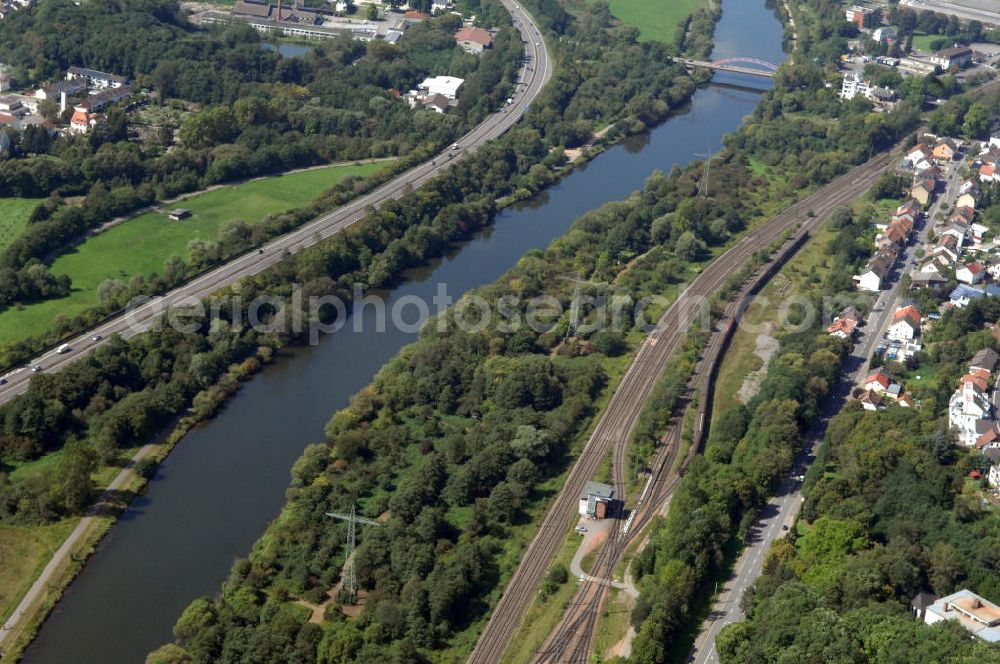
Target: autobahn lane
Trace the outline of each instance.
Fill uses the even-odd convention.
[[[522,83],[513,96],[513,103],[493,114],[456,141],[455,145],[401,174],[371,192],[311,221],[299,228],[264,245],[261,249],[241,256],[133,309],[107,321],[68,341],[71,352],[60,354],[53,348],[28,363],[47,372],[59,371],[104,343],[113,335],[118,334],[126,338],[149,329],[166,309],[203,297],[273,266],[285,258],[286,252],[294,254],[349,227],[364,217],[366,209],[400,197],[412,188],[418,188],[446,169],[458,163],[485,143],[500,136],[520,120],[551,77],[553,71],[550,55],[536,23],[516,0],[503,0],[521,34],[527,59],[521,74]],[[31,368],[22,368],[3,376],[7,383],[0,386],[0,405],[27,390],[32,373]]]

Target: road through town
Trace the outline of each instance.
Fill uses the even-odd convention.
[[[695,664],[711,664],[720,661],[715,646],[716,637],[725,626],[746,618],[739,603],[744,593],[760,576],[768,550],[775,540],[784,536],[794,523],[802,503],[802,478],[814,460],[825,433],[828,420],[839,411],[855,387],[861,384],[868,372],[870,359],[875,346],[882,338],[900,301],[900,277],[915,265],[914,247],[909,246],[888,290],[872,296],[871,313],[844,364],[845,373],[834,398],[826,402],[820,422],[810,432],[803,450],[799,453],[790,477],[783,479],[773,498],[763,511],[734,567],[732,576],[720,585],[718,596],[688,659]],[[963,160],[948,167],[945,189],[928,211],[917,235],[919,245],[927,238],[937,212],[943,204],[955,197]]]
[[[386,201],[400,198],[408,191],[419,187],[487,142],[500,136],[519,121],[551,77],[553,69],[549,52],[534,20],[516,0],[503,0],[521,34],[527,59],[521,74],[523,83],[513,97],[513,102],[500,111],[492,114],[468,133],[456,141],[457,148],[452,147],[362,196],[263,246],[261,251],[245,254],[171,291],[108,321],[67,342],[71,352],[60,354],[54,349],[28,363],[46,372],[59,371],[107,341],[115,333],[127,338],[150,328],[167,308],[204,297],[249,276],[254,275],[278,263],[289,253],[296,253],[349,227],[364,217],[369,206],[377,207]],[[0,386],[0,405],[27,390],[32,372],[27,367],[6,375],[7,384]]]

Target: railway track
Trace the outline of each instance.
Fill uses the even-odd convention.
[[[717,366],[746,304],[755,292],[771,275],[771,271],[824,222],[834,209],[862,195],[891,164],[900,146],[895,146],[862,164],[790,207],[750,233],[708,266],[667,310],[644,343],[612,397],[607,408],[515,572],[468,661],[479,664],[498,662],[516,631],[542,577],[555,555],[575,512],[576,500],[585,482],[595,474],[601,461],[611,450],[615,490],[624,486],[625,453],[634,425],[662,370],[711,296],[758,251],[771,245],[798,223],[799,228],[780,251],[726,309],[701,356],[690,391],[699,395],[690,451],[677,472],[671,472],[680,446],[681,427],[675,425],[659,455],[670,455],[668,463],[661,463],[661,475],[654,475],[647,499],[632,523],[627,537],[607,541],[599,556],[617,561],[609,567],[612,572],[626,546],[649,524],[672,491],[703,442],[711,407],[709,397]],[[586,661],[597,616],[608,585],[595,581],[584,581],[566,616],[534,659],[538,662],[565,662]],[[971,93],[975,98],[1000,89],[1000,78],[982,85]]]
[[[884,153],[855,168],[753,230],[702,271],[660,318],[622,379],[578,459],[507,586],[468,661],[480,664],[499,662],[535,594],[537,586],[558,549],[575,513],[577,498],[585,482],[594,476],[602,460],[612,452],[615,489],[624,488],[624,453],[640,413],[669,357],[679,348],[691,324],[702,316],[711,297],[758,252],[781,238],[798,224],[797,237],[811,233],[835,208],[854,199],[868,189],[892,161],[891,153]],[[581,650],[588,651],[593,626],[607,587],[604,583],[584,582],[580,590],[590,589],[571,605],[573,615],[563,621],[538,655],[538,661],[574,661]],[[607,542],[600,555],[616,561],[609,566],[612,571],[627,543],[627,537]],[[704,432],[708,398],[700,398],[693,439],[699,442]],[[700,365],[713,368],[723,345],[722,340],[709,343]],[[677,480],[666,477],[657,482],[656,496],[661,504]],[[696,388],[707,396],[712,371],[698,371],[698,376],[706,376]],[[730,330],[739,312],[728,309]],[[646,525],[653,516],[641,516],[641,525]],[[641,531],[634,526],[629,533]]]

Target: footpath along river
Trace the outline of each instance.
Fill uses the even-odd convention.
[[[381,366],[417,336],[388,326],[385,332],[375,332],[373,308],[367,308],[358,333],[352,324],[315,346],[297,349],[250,381],[212,421],[190,433],[161,466],[144,495],[138,497],[109,533],[43,626],[24,658],[31,664],[140,664],[149,651],[172,639],[172,624],[192,599],[217,594],[235,558],[244,556],[281,508],[292,465],[307,444],[322,441],[324,424],[355,392],[368,384]],[[502,212],[491,227],[431,265],[410,271],[405,282],[388,294],[387,306],[405,295],[430,302],[440,282],[452,297],[496,280],[528,250],[544,247],[587,211],[636,191],[656,168],[665,171],[696,159],[696,154],[718,150],[724,134],[734,131],[755,105],[768,79],[723,73],[695,93],[688,108],[643,135],[632,138],[606,152],[532,200]],[[717,26],[714,59],[741,56],[781,63],[782,26],[763,0],[723,0],[723,17]]]

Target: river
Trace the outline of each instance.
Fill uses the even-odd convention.
[[[212,421],[188,434],[161,466],[142,496],[137,497],[103,541],[43,626],[24,659],[31,664],[92,664],[141,663],[148,652],[171,639],[171,626],[189,602],[200,596],[217,594],[235,558],[244,556],[282,506],[291,467],[306,445],[323,440],[323,425],[356,391],[367,385],[381,366],[416,336],[392,329],[373,334],[371,320],[365,320],[364,333],[353,333],[351,325],[313,347],[296,349],[250,381]],[[723,135],[736,129],[757,102],[767,79],[722,73],[713,85],[698,88],[687,109],[648,132],[616,145],[536,198],[498,214],[495,225],[429,266],[410,271],[405,282],[389,294],[390,301],[413,295],[429,301],[441,282],[455,298],[467,290],[495,281],[529,249],[543,247],[568,229],[573,220],[585,212],[637,190],[654,169],[666,171],[720,148]],[[715,58],[746,56],[781,63],[782,27],[762,0],[726,0],[716,35]],[[368,307],[364,316],[372,320],[375,311]]]

